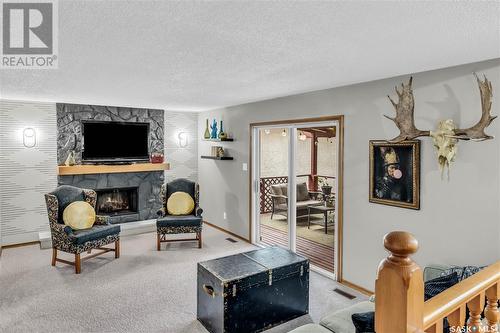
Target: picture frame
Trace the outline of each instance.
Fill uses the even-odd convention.
[[[405,141],[398,143],[391,143],[387,141],[375,140],[369,140],[369,202],[403,208],[418,210],[420,209],[420,140]]]

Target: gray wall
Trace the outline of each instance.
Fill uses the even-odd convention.
[[[450,181],[442,181],[430,138],[422,138],[421,181],[421,211],[416,211],[368,203],[368,140],[373,139],[387,139],[396,136],[398,132],[394,124],[381,115],[394,113],[386,94],[395,95],[394,86],[409,79],[405,76],[237,106],[201,113],[198,124],[198,133],[203,133],[206,118],[223,118],[227,130],[234,133],[236,142],[226,144],[235,160],[230,162],[199,160],[199,180],[201,188],[201,202],[206,220],[243,237],[248,237],[249,213],[248,172],[242,170],[242,163],[249,163],[249,124],[255,122],[345,114],[344,247],[344,279],[373,290],[378,262],[387,255],[382,246],[382,238],[388,231],[401,230],[412,232],[420,242],[420,249],[415,258],[422,267],[431,263],[486,265],[500,258],[499,169],[499,119],[486,130],[498,139],[482,142],[460,142],[457,161],[452,165]],[[423,129],[434,129],[438,120],[452,118],[462,127],[468,127],[479,119],[481,109],[478,87],[472,72],[485,73],[492,82],[495,96],[500,96],[500,59],[418,74],[414,75],[414,92],[416,100],[416,124]],[[209,152],[210,143],[200,140],[199,147],[200,154]],[[497,97],[493,104],[492,114],[500,115],[500,102]],[[227,220],[223,220],[223,212],[227,212]]]

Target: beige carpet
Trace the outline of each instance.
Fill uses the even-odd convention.
[[[250,250],[256,247],[241,241],[233,243],[226,240],[228,235],[209,227],[204,228],[204,249],[196,249],[196,243],[170,243],[168,250],[156,251],[155,233],[122,237],[122,255],[118,260],[110,253],[83,262],[82,273],[75,276],[73,267],[58,263],[56,268],[50,266],[51,250],[42,250],[36,245],[5,249],[0,258],[0,332],[134,332],[197,333],[207,332],[196,319],[196,262]],[[286,332],[305,323],[316,322],[325,314],[367,298],[311,271],[310,278],[310,314],[296,319],[267,331],[271,333]],[[353,300],[349,300],[332,291],[336,286],[359,296]]]
[[[307,217],[298,219],[297,224],[297,236],[328,246],[333,247],[334,241],[334,224],[331,222],[334,215],[330,214],[330,219],[327,230],[327,235],[324,231],[324,220],[323,215],[319,214],[320,215],[311,215],[311,225],[309,230],[308,227]],[[272,220],[270,213],[260,215],[260,220],[262,224],[269,226],[282,231],[288,232],[288,221],[284,216],[278,215],[274,215]]]

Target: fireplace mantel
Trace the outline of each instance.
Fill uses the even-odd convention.
[[[58,166],[58,176],[73,175],[93,174],[114,173],[142,172],[162,171],[170,169],[170,163],[136,163],[138,164],[114,165],[85,165],[63,166]]]

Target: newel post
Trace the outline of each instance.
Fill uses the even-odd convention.
[[[376,282],[375,301],[375,331],[378,333],[392,333],[396,332],[405,333],[410,333],[423,332],[424,283],[422,269],[409,257],[418,250],[418,242],[411,233],[397,231],[387,234],[384,238],[384,246],[391,254],[379,264]]]

